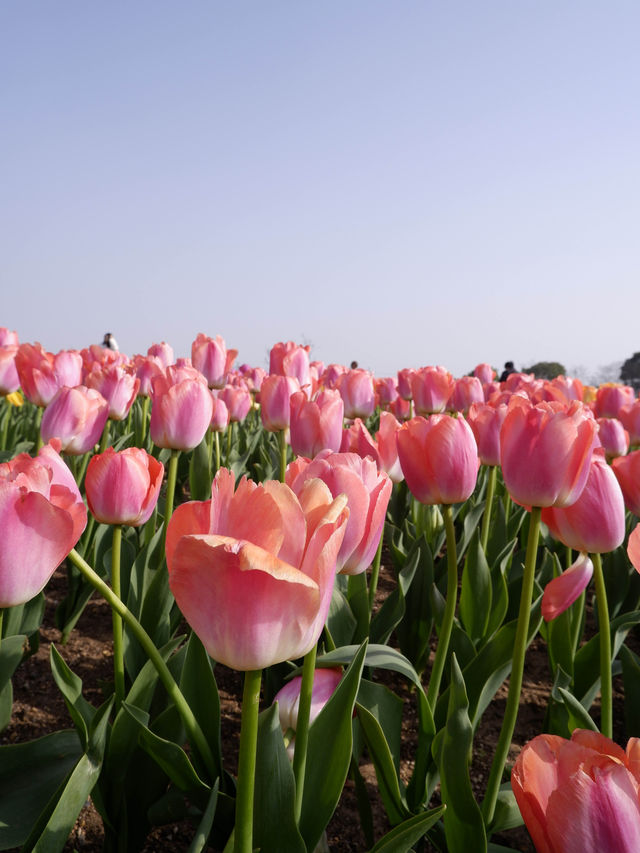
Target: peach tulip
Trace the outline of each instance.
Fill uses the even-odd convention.
[[[191,353],[192,366],[203,374],[210,388],[220,389],[225,387],[228,374],[237,355],[237,350],[232,349],[227,350],[225,340],[219,335],[215,339],[199,333],[192,344]]]
[[[444,412],[454,387],[455,381],[451,373],[441,366],[428,366],[415,371],[410,380],[413,401],[416,413],[422,415]]]
[[[157,503],[164,472],[164,465],[140,448],[130,447],[118,452],[109,447],[104,453],[93,456],[88,465],[85,481],[85,487],[88,506],[95,519],[101,523],[137,526],[143,525],[150,518]]]
[[[333,499],[326,484],[312,479],[297,498],[287,485],[272,480],[259,485],[243,477],[234,492],[234,475],[222,468],[215,477],[211,501],[182,503],[173,513],[167,529],[166,554],[170,585],[178,606],[212,658],[228,666],[243,671],[259,669],[304,655],[316,644],[327,616],[333,589],[337,559],[347,520],[346,495]]]
[[[192,367],[172,365],[152,380],[152,406],[150,424],[150,433],[152,441],[159,447],[181,450],[192,450],[200,444],[210,424],[213,412],[213,400],[206,381],[202,374]]]
[[[314,400],[308,400],[303,391],[297,392],[291,396],[290,429],[290,442],[294,454],[312,458],[325,449],[338,451],[341,445],[344,405],[338,390],[326,390],[318,393]]]
[[[449,505],[467,500],[475,488],[479,463],[476,443],[470,425],[463,419],[444,414],[436,414],[427,419],[417,416],[402,425],[397,434],[398,456],[408,487],[416,499],[422,503],[430,505],[440,504]]]
[[[597,425],[589,410],[576,400],[567,407],[555,402],[533,405],[519,397],[511,402],[500,433],[502,474],[508,491],[516,502],[525,506],[567,506],[575,502],[582,492],[589,473],[592,452],[597,442]]]
[[[511,776],[511,785],[521,813],[538,853],[636,853],[640,848],[640,739],[631,737],[625,750],[598,732],[575,729],[569,741],[557,735],[541,734],[524,746],[514,765]]]
[[[27,602],[41,591],[62,561],[77,542],[86,525],[87,512],[74,479],[59,455],[59,443],[54,441],[42,448],[35,460],[27,454],[21,454],[9,462],[0,464],[0,526],[2,533],[0,540],[0,609]]]
[[[53,438],[59,438],[63,451],[72,455],[81,455],[91,450],[99,442],[108,418],[109,404],[97,390],[80,385],[74,387],[61,387],[44,411],[41,423],[41,435],[44,442],[48,442]]]
[[[349,519],[337,562],[339,572],[350,575],[360,574],[369,567],[375,554],[381,537],[392,486],[391,480],[385,472],[379,472],[373,459],[362,457],[354,453],[336,453],[326,450],[319,453],[313,460],[299,458],[287,467],[286,482],[297,495],[301,494],[307,482],[315,478],[321,479],[329,488],[334,497],[345,493],[348,499]]]
[[[640,517],[640,450],[637,450],[624,456],[617,457],[612,461],[611,465],[621,487],[627,509],[635,515]]]

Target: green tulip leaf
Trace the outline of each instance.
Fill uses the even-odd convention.
[[[443,805],[411,817],[393,829],[375,844],[369,853],[408,853],[413,847],[442,816],[447,808]]]
[[[459,607],[460,617],[467,634],[474,645],[485,637],[489,621],[492,604],[492,589],[491,576],[485,555],[481,545],[477,528],[473,535],[467,554],[463,571]]]
[[[196,634],[192,632],[189,638],[179,680],[179,686],[200,726],[213,753],[216,764],[216,768],[208,768],[210,772],[221,778],[223,774],[220,717],[220,699],[211,660]]]
[[[89,732],[96,710],[92,705],[85,700],[82,694],[82,680],[72,672],[53,644],[50,648],[50,663],[53,676],[56,683],[63,696],[67,708],[85,749],[88,742]]]
[[[409,812],[401,790],[397,771],[392,754],[380,724],[374,715],[362,705],[357,703],[356,707],[358,719],[363,733],[367,749],[375,768],[379,792],[385,807],[386,812],[392,825],[398,824],[408,816]]]

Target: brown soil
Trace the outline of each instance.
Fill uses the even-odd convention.
[[[0,736],[1,744],[24,742],[72,725],[66,706],[52,678],[49,663],[50,644],[54,644],[72,670],[82,678],[85,698],[97,707],[104,699],[103,687],[108,687],[112,679],[111,613],[106,602],[93,598],[89,603],[67,643],[63,647],[54,620],[54,610],[66,593],[66,574],[60,569],[46,588],[46,610],[41,629],[41,639],[39,651],[20,665],[13,678],[14,700],[12,721]],[[513,761],[524,743],[541,731],[550,688],[546,648],[538,638],[529,650],[520,710],[509,761]],[[218,665],[216,674],[222,705],[222,733],[226,767],[234,773],[238,744],[242,680],[239,674]],[[362,853],[367,847],[361,830],[353,783],[349,778],[335,814],[327,829],[327,839],[332,853]],[[500,730],[507,692],[505,683],[485,713],[475,739],[471,779],[480,798],[485,786],[490,762]],[[414,698],[403,679],[386,673],[383,681],[405,700],[402,776],[409,779],[415,752],[417,718]],[[103,829],[101,819],[90,801],[82,811],[64,850],[93,853],[102,850]],[[180,853],[187,850],[193,838],[193,827],[187,822],[156,828],[148,838],[143,852]],[[374,769],[365,757],[360,766],[373,807],[375,838],[379,839],[389,828],[377,790]],[[524,852],[535,851],[525,829],[519,829],[494,837],[494,841]],[[382,566],[379,597],[392,587],[393,579]],[[622,720],[622,696],[620,685],[616,683],[614,719]]]

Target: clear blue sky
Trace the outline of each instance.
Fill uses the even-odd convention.
[[[441,363],[458,375],[487,360],[499,368],[508,357],[520,367],[541,359],[590,368],[622,360],[640,349],[640,6],[637,0],[385,0],[170,0],[96,3],[83,0],[8,0],[0,5],[1,324],[52,350],[96,343],[110,329],[128,354],[144,352],[153,341],[166,340],[183,356],[198,332],[223,335],[242,361],[263,365],[272,342],[291,339],[312,345],[312,358],[346,363],[354,359],[384,376],[402,367]]]

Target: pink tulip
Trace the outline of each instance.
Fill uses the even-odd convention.
[[[218,392],[218,397],[226,404],[231,422],[238,423],[244,421],[252,407],[253,401],[250,393],[246,387],[228,385]]]
[[[333,500],[328,489],[321,481],[310,481],[298,499],[286,485],[271,480],[259,485],[243,477],[234,493],[234,475],[222,468],[214,480],[211,501],[183,503],[176,509],[168,525],[166,551],[170,586],[180,609],[210,655],[219,662],[239,670],[256,670],[305,655],[316,643],[326,620],[334,583],[336,562],[348,515],[345,495]]]
[[[191,359],[193,366],[203,374],[210,388],[222,389],[227,384],[227,376],[237,355],[237,350],[227,350],[224,339],[219,335],[215,339],[199,333],[192,344]]]
[[[109,405],[99,391],[80,385],[72,388],[64,386],[56,394],[43,413],[41,424],[41,435],[44,442],[48,442],[53,438],[59,438],[63,451],[72,455],[81,455],[91,450],[99,441],[108,419]]]
[[[633,404],[622,406],[619,411],[619,417],[628,433],[629,441],[632,446],[640,445],[640,400],[636,400]]]
[[[597,440],[597,426],[591,412],[575,400],[568,408],[558,403],[541,403],[534,406],[518,397],[510,405],[500,432],[502,473],[508,491],[516,502],[525,506],[567,506],[575,502],[582,492],[589,473],[592,452]]]
[[[545,587],[542,598],[541,611],[543,618],[547,622],[552,620],[569,608],[579,597],[588,585],[593,573],[593,564],[587,553],[580,553],[572,565],[558,576],[552,579]]]
[[[174,351],[170,344],[163,341],[160,343],[155,343],[150,346],[147,351],[148,356],[157,358],[164,369],[175,362],[175,358]]]
[[[618,418],[621,408],[633,404],[635,400],[635,393],[633,388],[619,383],[607,383],[600,386],[597,391],[594,406],[594,411],[597,417],[611,417]]]
[[[610,466],[606,462],[601,451],[597,450],[592,454],[587,480],[583,490],[575,502],[568,506],[552,506],[544,508],[541,516],[542,520],[548,527],[552,536],[562,542],[565,546],[581,551],[592,553],[605,553],[614,550],[623,543],[625,532],[625,509],[622,491]]]
[[[484,391],[481,380],[474,376],[464,376],[456,380],[447,404],[448,411],[467,412],[472,403],[484,403],[485,398]]]
[[[163,372],[164,367],[158,356],[147,356],[135,356],[134,359],[135,372],[136,376],[140,381],[140,385],[138,391],[138,395],[142,397],[150,397],[152,392],[152,379]]]
[[[87,468],[85,486],[88,506],[97,521],[108,524],[138,526],[142,525],[150,518],[157,503],[164,472],[164,465],[140,448],[130,447],[118,452],[109,447],[104,453],[92,457]]]
[[[329,364],[324,370],[320,378],[320,384],[327,389],[336,389],[340,378],[348,369],[346,366],[338,364]]]
[[[290,421],[290,399],[293,393],[300,390],[299,383],[295,378],[274,374],[269,376],[263,381],[260,392],[260,413],[263,426],[267,431],[277,432],[288,428]]]
[[[295,733],[297,729],[300,693],[302,680],[301,675],[293,678],[282,687],[275,696],[273,702],[278,702],[278,711],[281,728],[284,734],[291,732]],[[316,719],[335,691],[342,678],[342,670],[338,668],[317,668],[314,673],[309,721],[309,725]],[[288,754],[293,758],[294,736],[287,747]]]
[[[470,427],[464,419],[441,414],[426,419],[418,416],[402,425],[397,434],[398,454],[407,485],[416,499],[422,503],[430,505],[441,504],[449,505],[467,500],[475,488],[479,463],[476,443]]]
[[[59,384],[53,368],[53,355],[46,352],[39,343],[33,344],[26,343],[20,345],[15,356],[15,365],[20,381],[20,385],[26,398],[36,406],[45,407],[53,398],[58,390]]]
[[[401,425],[391,412],[382,411],[380,415],[380,427],[375,437],[379,458],[378,464],[380,469],[386,471],[393,483],[401,482],[404,478],[398,455],[397,440],[397,435]]]
[[[416,370],[411,379],[411,387],[415,410],[420,415],[444,412],[454,387],[454,378],[443,366],[430,366]]]
[[[403,368],[397,372],[397,386],[400,397],[406,401],[412,400],[412,383],[416,370],[412,368]]]
[[[206,381],[200,372],[191,367],[179,367],[174,364],[152,380],[152,407],[150,423],[150,436],[156,446],[181,450],[192,450],[200,444],[211,422],[213,411],[213,400]]]
[[[15,357],[18,350],[18,345],[5,345],[0,347],[0,395],[5,396],[17,390],[20,386],[20,380],[15,363]]]
[[[71,473],[58,454],[57,442],[44,446],[34,460],[26,454],[21,454],[9,462],[0,464],[0,526],[2,533],[0,540],[0,609],[27,602],[41,591],[64,558],[75,545],[86,525],[87,517],[86,509]]]
[[[621,456],[614,459],[611,464],[614,473],[621,487],[627,509],[635,515],[640,517],[640,450],[637,450],[625,456]]]
[[[314,400],[308,400],[303,391],[294,393],[291,397],[290,428],[290,442],[294,454],[312,458],[325,449],[338,451],[341,445],[344,405],[338,390],[326,390],[319,393]]]
[[[53,358],[53,368],[59,388],[66,386],[69,387],[75,387],[82,384],[83,376],[83,362],[81,354],[78,351],[72,350],[58,352]]]
[[[552,387],[558,389],[562,392],[564,399],[568,402],[573,400],[584,401],[584,387],[582,382],[578,379],[561,375],[555,378],[548,383]]]
[[[353,453],[334,453],[325,449],[311,461],[300,457],[287,467],[286,482],[297,495],[301,494],[308,481],[317,478],[321,479],[329,488],[334,497],[344,493],[348,498],[349,517],[343,542],[337,560],[338,571],[344,574],[353,575],[363,573],[372,562],[380,540],[392,487],[391,479],[383,472],[378,472],[375,462],[370,458],[365,459]]]
[[[597,418],[599,440],[605,452],[607,460],[610,461],[616,457],[624,455],[628,452],[629,446],[629,434],[625,429],[621,421],[615,418]]]
[[[486,363],[480,363],[474,369],[473,376],[478,378],[483,386],[492,382],[496,374],[490,364]]]
[[[470,406],[467,416],[467,420],[473,432],[478,448],[478,454],[482,463],[489,466],[496,466],[500,464],[500,431],[507,413],[507,405],[501,404],[497,406],[481,403],[474,403]]]
[[[630,561],[636,570],[640,573],[640,525],[636,525],[636,526],[629,536],[627,551]]]
[[[213,410],[210,424],[210,428],[215,432],[224,432],[230,423],[230,418],[229,411],[224,401],[218,397],[213,397]]]
[[[275,344],[270,351],[269,373],[289,376],[297,379],[302,389],[310,383],[309,346],[300,346],[290,341],[285,343],[280,342]]]
[[[536,737],[523,748],[514,765],[511,777],[511,785],[521,813],[538,853],[633,853],[640,851],[640,740],[631,737],[625,751],[600,733],[576,729],[568,741],[556,735],[543,734]]]
[[[19,341],[17,332],[11,331],[5,327],[0,327],[0,347],[8,346],[12,346],[19,347]]]
[[[109,404],[109,418],[120,422],[126,418],[138,392],[140,381],[136,376],[128,372],[121,366],[115,364],[102,366],[95,364],[87,374],[85,380],[85,385],[100,392]]]
[[[344,416],[348,419],[369,417],[375,409],[376,402],[372,375],[368,371],[361,369],[353,369],[346,372],[338,379],[337,387],[344,402]]]
[[[411,402],[399,396],[396,400],[389,404],[389,410],[400,423],[408,420],[411,418]]]
[[[393,377],[383,377],[375,379],[375,389],[379,405],[386,410],[389,405],[397,399],[398,393],[396,382]]]

